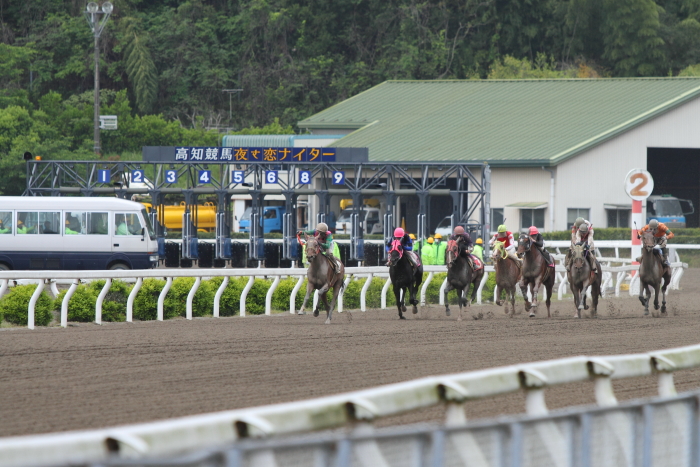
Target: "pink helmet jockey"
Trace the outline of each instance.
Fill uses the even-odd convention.
[[[397,238],[402,238],[405,234],[405,230],[399,227],[394,230],[394,237]]]
[[[537,228],[538,227],[532,226],[529,229],[529,235],[537,235],[539,232]]]

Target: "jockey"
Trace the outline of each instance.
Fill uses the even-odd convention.
[[[507,230],[507,226],[503,224],[498,226],[497,234],[494,235],[489,242],[490,247],[494,245],[496,241],[503,242],[503,245],[508,256],[516,262],[516,264],[520,264],[522,260],[515,254],[516,247],[516,243],[513,236],[512,232]]]
[[[667,239],[671,239],[675,236],[664,223],[657,222],[659,221],[653,218],[649,223],[640,229],[637,234],[639,239],[643,233],[649,231],[653,233],[655,245],[659,246],[662,252],[663,262],[664,266],[670,266],[668,259]]]
[[[571,241],[573,245],[586,243],[590,251],[594,251],[593,237],[594,233],[593,227],[591,222],[579,216],[572,227],[571,234]],[[567,272],[570,272],[572,256],[572,250],[571,247],[567,254],[565,262]],[[594,273],[597,272],[597,264],[594,259],[589,256],[589,262]]]
[[[483,261],[483,239],[479,237],[475,242],[475,243],[472,254],[477,257],[481,260]]]
[[[534,246],[541,252],[545,259],[548,265],[554,264],[553,259],[548,251],[544,247],[544,241],[542,235],[538,230],[536,226],[531,226],[529,229],[529,236]]]
[[[413,251],[413,241],[408,233],[405,232],[403,228],[399,227],[394,230],[394,234],[393,238],[387,241],[386,248],[387,254],[391,249],[391,247],[394,240],[400,239],[403,250],[407,255],[412,267],[417,268],[419,264],[418,259],[416,255]],[[387,262],[387,266],[391,263]]]
[[[305,234],[314,236],[318,241],[322,249],[322,254],[328,258],[335,267],[336,273],[340,273],[341,269],[341,265],[340,260],[333,255],[333,237],[331,232],[330,232],[326,223],[321,222],[317,225],[315,230],[304,231]]]

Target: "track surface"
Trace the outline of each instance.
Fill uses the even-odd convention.
[[[4,329],[0,333],[0,436],[5,436],[96,428],[310,398],[434,375],[468,371],[504,365],[578,355],[599,355],[642,352],[699,343],[698,328],[700,317],[700,269],[688,270],[682,281],[683,290],[670,293],[668,318],[642,317],[642,307],[636,298],[601,300],[598,319],[573,319],[573,301],[553,302],[552,309],[558,316],[529,319],[524,312],[512,319],[505,317],[502,308],[492,305],[472,308],[484,313],[485,319],[456,321],[456,312],[448,319],[440,307],[428,308],[400,323],[395,310],[353,312],[351,322],[346,314],[336,315],[332,325],[324,326],[324,317],[282,315],[270,317],[180,319],[163,322],[120,323],[103,325],[83,324],[68,328]],[[467,416],[472,418],[524,412],[524,398],[521,393],[467,404]],[[555,388],[546,392],[549,408],[594,403],[593,385],[586,383]],[[619,400],[653,395],[656,390],[655,377],[618,381],[614,386]],[[439,407],[386,420],[382,424],[441,419],[445,410]],[[676,374],[678,390],[700,388],[700,369]]]

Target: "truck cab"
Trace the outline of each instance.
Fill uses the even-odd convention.
[[[263,209],[263,220],[262,224],[263,228],[263,234],[272,233],[282,233],[283,229],[283,216],[285,212],[285,206],[265,206]],[[250,232],[250,222],[252,210],[252,207],[247,207],[239,220],[239,232]]]
[[[694,213],[694,207],[691,200],[677,198],[671,195],[654,195],[647,198],[647,206],[646,221],[648,225],[650,220],[655,219],[671,228],[686,228],[686,215]]]
[[[377,199],[367,199],[360,212],[359,218],[360,222],[360,227],[365,234],[370,234],[383,233],[383,217],[385,210]],[[340,234],[352,234],[352,215],[354,211],[351,200],[341,200],[341,206],[342,210],[336,222],[336,229],[335,233]]]

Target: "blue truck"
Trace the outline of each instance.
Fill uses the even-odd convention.
[[[285,206],[265,206],[263,209],[263,223],[263,234],[272,233],[282,233],[283,229],[283,216],[285,212]],[[248,233],[250,230],[250,220],[252,211],[252,207],[247,207],[244,212],[239,221],[239,231]]]
[[[677,198],[671,195],[652,195],[647,198],[647,205],[646,220],[647,224],[651,219],[655,219],[671,228],[686,228],[686,215],[694,213],[694,207],[691,200]]]

